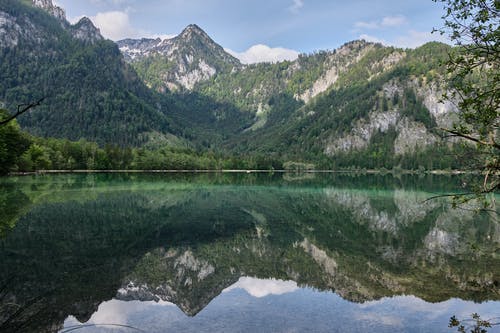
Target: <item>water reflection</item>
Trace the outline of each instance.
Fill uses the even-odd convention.
[[[236,283],[229,287],[222,292],[228,292],[235,289],[242,289],[246,291],[251,296],[259,298],[264,297],[271,295],[280,295],[293,292],[299,289],[298,284],[294,281],[286,281],[274,279],[261,279],[249,277],[241,277]]]
[[[463,308],[500,312],[499,303],[475,304],[459,301],[454,298],[479,302],[499,300],[500,261],[499,256],[500,228],[497,220],[464,211],[452,210],[445,201],[423,201],[437,188],[451,190],[461,181],[456,179],[364,177],[317,175],[313,179],[274,175],[175,175],[165,176],[115,175],[67,176],[8,178],[2,181],[2,205],[13,209],[0,216],[9,225],[0,244],[0,323],[2,331],[56,332],[79,322],[99,324],[122,323],[160,332],[166,327],[185,331],[240,331],[249,330],[270,331],[308,330],[327,331],[333,327],[328,315],[336,308],[339,331],[362,331],[377,319],[381,331],[398,328],[407,332],[423,314],[418,305],[434,308],[427,316],[438,314],[441,305],[430,306],[426,301],[457,305],[443,310],[439,323],[429,320],[441,332],[449,317]],[[262,323],[254,326],[257,317]],[[399,295],[416,296],[390,298]]]
[[[296,332],[312,331],[317,332],[444,332],[451,312],[465,317],[476,310],[489,318],[498,316],[498,309],[492,302],[480,304],[453,299],[435,304],[429,303],[412,296],[399,296],[363,303],[354,303],[346,301],[333,293],[316,291],[309,288],[297,288],[293,281],[265,280],[245,277],[232,286],[228,288],[207,307],[195,317],[186,317],[173,303],[152,301],[146,302],[133,301],[127,302],[112,300],[101,304],[98,310],[86,324],[98,326],[85,328],[85,332],[134,332],[130,329],[113,327],[106,327],[99,324],[112,322],[116,324],[131,326],[150,332]],[[64,324],[67,329],[81,324],[71,316]],[[259,290],[271,291],[263,295]],[[494,329],[489,332],[499,331]],[[257,296],[253,295],[257,290]]]

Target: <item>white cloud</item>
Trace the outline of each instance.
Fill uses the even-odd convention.
[[[353,319],[357,321],[368,321],[370,324],[377,323],[380,325],[397,327],[399,328],[403,328],[403,323],[401,318],[394,315],[382,315],[379,313],[353,313]]]
[[[102,35],[106,38],[113,40],[118,40],[126,38],[136,38],[144,36],[144,32],[141,31],[132,27],[129,17],[128,13],[123,11],[112,11],[106,12],[97,13],[97,15],[90,17],[93,22],[100,30]]]
[[[437,34],[433,34],[430,32],[422,32],[414,30],[409,30],[403,35],[398,36],[392,40],[388,40],[371,35],[365,34],[361,34],[358,39],[363,39],[369,42],[378,43],[388,46],[393,46],[403,48],[415,48],[421,46],[427,42],[436,41],[450,44],[450,41],[445,37],[441,35]]]
[[[405,16],[401,15],[397,15],[395,16],[387,16],[382,19],[381,24],[382,27],[399,27],[404,25],[408,23],[408,22]]]
[[[124,4],[130,1],[126,0],[91,0],[91,4],[92,3],[96,5],[114,5],[116,6]]]
[[[263,44],[259,44],[251,47],[247,50],[243,52],[239,53],[228,49],[226,51],[240,60],[243,64],[250,64],[264,62],[278,62],[286,60],[290,60],[291,61],[297,59],[299,52],[289,49],[279,47],[273,48]]]
[[[270,295],[280,295],[296,291],[298,288],[297,283],[293,281],[287,281],[271,279],[267,280],[260,279],[248,277],[241,277],[238,282],[229,287],[224,290],[224,292],[230,291],[234,289],[243,289],[252,296],[259,298],[264,297]]]
[[[293,0],[293,4],[287,9],[293,13],[298,13],[300,9],[304,7],[304,3],[303,0]]]
[[[140,301],[121,301],[113,299],[109,301],[102,302],[99,306],[97,311],[93,313],[90,319],[84,324],[91,325],[104,325],[108,324],[115,325],[128,325],[130,321],[130,318],[139,313],[147,312],[151,310],[151,307],[176,307],[176,305],[172,303],[164,301],[155,302],[151,301],[144,302]],[[81,324],[73,315],[66,318],[63,327],[68,328],[81,325]]]
[[[378,29],[379,27],[379,23],[375,21],[366,22],[360,21],[355,23],[355,28],[362,29]]]
[[[371,30],[387,28],[391,28],[400,27],[407,24],[408,22],[407,18],[402,15],[396,15],[394,16],[385,16],[380,20],[368,21],[370,22],[359,21],[354,24],[355,28],[359,30]]]
[[[394,44],[401,47],[414,48],[422,45],[428,42],[433,41],[438,41],[446,43],[450,43],[449,42],[446,37],[438,34],[433,34],[430,32],[422,32],[413,30],[409,30],[406,35],[400,36],[395,39]]]
[[[128,11],[113,11],[109,12],[98,13],[97,15],[89,17],[94,24],[100,31],[104,37],[115,41],[127,38],[161,38],[162,40],[174,38],[177,34],[157,34],[134,28],[130,21]],[[72,24],[76,24],[86,15],[81,15],[79,16],[66,18]]]
[[[85,15],[79,15],[81,16],[71,17],[67,17],[68,22],[72,23],[70,24],[75,24],[79,22],[81,19],[85,17]]]

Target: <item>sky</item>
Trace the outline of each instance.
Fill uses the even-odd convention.
[[[167,38],[177,35],[189,24],[196,24],[204,30],[219,44],[246,63],[265,61],[276,61],[296,58],[299,53],[309,53],[321,50],[332,50],[349,41],[360,39],[406,48],[413,48],[432,40],[447,42],[446,37],[431,33],[432,29],[442,27],[442,5],[431,0],[238,0],[54,0],[54,3],[65,9],[69,22],[75,22],[83,16],[89,17],[105,37],[116,41],[125,38],[158,37]]]

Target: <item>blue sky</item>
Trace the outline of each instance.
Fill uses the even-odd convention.
[[[248,57],[247,62],[254,62],[267,53],[279,58],[293,58],[298,53],[309,53],[317,50],[334,49],[349,41],[362,38],[402,47],[415,47],[431,40],[445,41],[443,37],[435,34],[431,35],[432,28],[441,26],[442,6],[430,0],[341,0],[253,0],[249,1],[227,0],[55,0],[54,2],[66,10],[68,18],[73,21],[83,16],[89,16],[99,28],[105,37],[116,40],[128,37],[172,36],[180,33],[185,26],[194,22],[207,32],[215,41],[241,58]]]

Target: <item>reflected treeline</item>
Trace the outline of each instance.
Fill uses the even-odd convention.
[[[7,178],[2,181],[2,222],[12,228],[0,242],[0,327],[3,332],[56,332],[70,314],[85,323],[101,302],[115,298],[126,300],[163,300],[175,303],[187,314],[195,315],[223,290],[244,276],[293,280],[303,286],[334,291],[347,300],[361,302],[394,295],[414,295],[433,303],[455,297],[478,301],[499,300],[500,261],[499,257],[500,227],[496,219],[466,211],[452,210],[445,200],[425,201],[434,187],[452,191],[458,188],[462,180],[454,178],[371,176],[319,175],[312,177],[285,177],[281,174],[247,175],[230,174],[104,175],[72,175]]]

